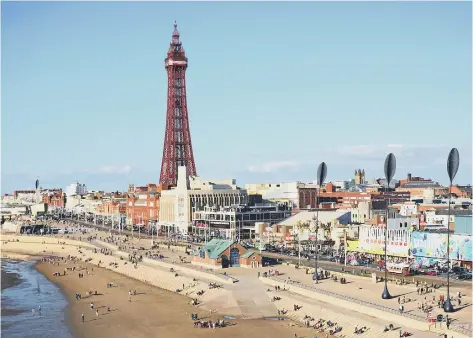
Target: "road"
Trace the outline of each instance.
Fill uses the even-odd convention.
[[[379,270],[373,266],[346,266],[329,261],[328,259],[324,260],[323,257],[319,257],[318,263],[318,267],[331,271],[341,272],[343,268],[346,272],[361,275],[362,270],[370,273],[375,272],[378,277],[384,277],[384,272]],[[93,224],[84,221],[71,219],[69,221],[89,227],[93,227],[104,231],[122,235],[137,236],[137,231],[131,232],[133,231],[113,229],[109,226],[105,226]],[[299,262],[298,256],[291,256],[263,251],[261,254],[264,257],[272,259],[277,259],[295,264]],[[446,283],[446,273],[445,277],[441,276],[418,275],[414,276],[416,281],[438,284]],[[460,281],[453,279],[451,273],[450,280],[451,286],[464,287],[471,287],[471,281]],[[313,259],[309,260],[301,258],[301,266],[314,267],[315,262]],[[202,245],[202,243],[196,243],[178,242],[178,244],[187,245]],[[151,240],[152,236],[142,233],[140,233],[141,238],[147,238]],[[165,240],[166,237],[153,236],[158,240]],[[392,277],[397,276],[393,274],[388,274]]]
[[[380,271],[373,267],[365,266],[352,266],[348,265],[346,266],[325,260],[318,259],[318,267],[331,271],[341,272],[343,268],[346,272],[361,275],[362,270],[370,273],[375,272],[378,277],[384,277],[384,271]],[[290,256],[274,253],[270,253],[264,251],[260,254],[264,257],[275,259],[276,258],[280,260],[294,264],[298,264],[299,260],[297,256]],[[416,275],[412,277],[417,281],[437,284],[446,283],[446,279],[438,276],[420,275]],[[452,279],[452,273],[450,279],[451,285],[459,287],[471,287],[471,281],[460,281]],[[316,262],[313,259],[309,260],[301,258],[301,265],[313,268]],[[392,274],[387,274],[392,277],[397,276],[400,276]]]

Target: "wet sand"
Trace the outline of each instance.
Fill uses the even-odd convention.
[[[1,272],[1,290],[3,290],[7,288],[13,287],[20,284],[21,280],[18,273],[13,272],[9,272],[5,271],[2,267]]]
[[[83,278],[78,278],[78,271],[72,272],[68,271],[66,276],[53,277],[54,272],[64,272],[64,267],[74,267],[73,262],[61,263],[59,267],[45,262],[41,262],[36,265],[37,270],[42,273],[51,281],[57,284],[65,295],[69,302],[66,315],[71,330],[75,338],[84,337],[131,337],[136,338],[155,337],[178,338],[185,337],[224,337],[293,338],[296,333],[298,337],[310,337],[316,334],[313,330],[302,328],[289,321],[249,320],[224,320],[235,324],[230,327],[212,329],[204,328],[194,328],[190,313],[197,313],[199,317],[214,321],[223,318],[223,314],[210,314],[190,305],[187,297],[163,290],[105,269],[81,262],[75,265],[87,267],[89,274],[85,274]],[[128,290],[137,290],[137,295],[132,297],[129,303]],[[97,291],[99,295],[85,296],[88,290]],[[78,301],[74,298],[76,293],[81,293],[83,298]],[[105,287],[108,282],[114,282],[114,288]],[[81,322],[81,313],[85,314],[85,323]],[[90,309],[90,302],[94,302],[94,310]],[[95,309],[99,309],[99,316],[96,318]],[[112,311],[107,312],[108,305]]]

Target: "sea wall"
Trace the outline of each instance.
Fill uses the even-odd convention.
[[[174,264],[166,262],[159,260],[151,259],[144,257],[143,260],[144,263],[168,270],[172,268],[181,272],[187,275],[193,276],[198,279],[203,279],[210,280],[215,282],[229,284],[233,284],[233,279],[215,274],[204,271],[204,268],[201,267],[197,268],[190,268],[186,267],[181,264]],[[124,258],[128,258],[128,253],[118,250],[118,247],[112,244],[97,240],[96,242],[101,246],[105,247],[111,250],[116,254]],[[198,270],[202,269],[203,271]]]
[[[177,277],[166,268],[157,264],[151,266],[140,264],[135,268],[133,264],[124,259],[122,260],[118,257],[94,252],[95,246],[89,243],[72,240],[60,239],[60,242],[66,244],[57,244],[59,239],[35,236],[2,236],[2,256],[14,255],[37,256],[41,256],[50,255],[63,257],[68,255],[80,257],[84,261],[101,267],[166,290],[174,292],[178,289],[182,289],[184,284],[184,290],[178,293],[186,296],[199,298],[201,302],[208,298],[214,298],[221,294],[223,295],[229,291],[222,289],[209,289],[207,282],[197,280],[195,282],[193,277],[184,276],[180,275],[182,267],[180,266],[175,267],[178,274]],[[197,297],[196,292],[204,290],[204,296]]]

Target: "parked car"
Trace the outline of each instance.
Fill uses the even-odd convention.
[[[428,275],[432,276],[436,276],[438,275],[438,271],[434,269],[430,269],[425,272]]]
[[[452,272],[456,274],[461,274],[467,272],[467,269],[466,269],[462,267],[456,266],[452,268]]]
[[[464,272],[466,273],[458,274],[456,278],[458,280],[472,280],[472,273],[470,272]]]

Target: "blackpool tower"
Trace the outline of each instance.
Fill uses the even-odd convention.
[[[165,61],[165,66],[168,76],[167,109],[166,116],[166,124],[164,144],[160,177],[160,183],[164,190],[177,185],[178,166],[186,166],[188,175],[193,176],[197,175],[192,146],[190,132],[187,106],[185,74],[188,64],[188,60],[183,49],[176,23],[174,23],[174,30],[172,36],[172,40]]]

